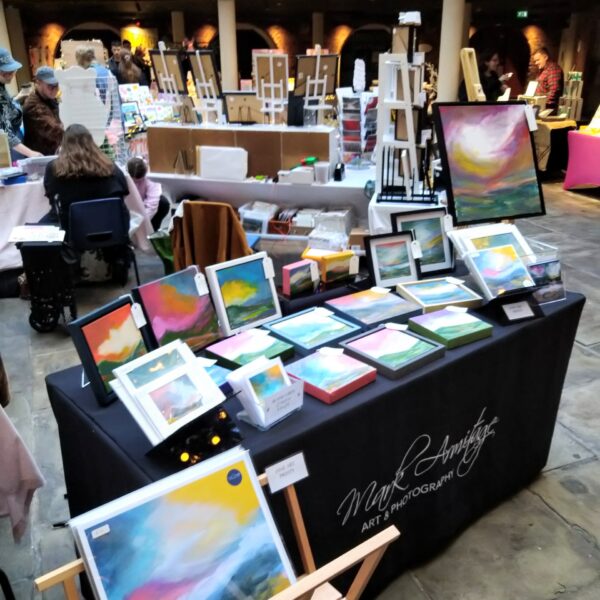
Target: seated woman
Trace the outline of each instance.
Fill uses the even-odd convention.
[[[69,206],[75,202],[96,199],[119,197],[124,198],[128,193],[128,185],[123,171],[98,149],[87,127],[79,124],[73,124],[66,129],[57,157],[47,165],[44,178],[45,193],[50,202],[51,210],[41,221],[47,223],[58,223],[67,232],[66,239],[69,239]],[[103,251],[105,261],[112,263],[113,268],[112,272],[113,278],[120,282],[126,281],[128,263],[126,251],[110,248]]]

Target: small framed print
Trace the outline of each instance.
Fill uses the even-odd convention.
[[[521,259],[530,262],[535,259],[534,254],[528,243],[515,225],[502,223],[485,225],[452,230],[448,234],[458,251],[461,257],[468,253],[493,247],[508,245],[512,245]]]
[[[446,234],[444,220],[446,213],[445,208],[431,208],[412,212],[399,212],[391,215],[392,228],[393,232],[412,231],[421,248],[422,256],[419,260],[420,271],[425,274],[435,274],[451,271],[454,267],[454,255],[451,242]]]
[[[114,378],[113,369],[147,353],[149,347],[145,332],[137,324],[132,311],[133,301],[130,295],[126,295],[69,324],[68,329],[80,358],[87,378],[99,404],[108,405],[117,398],[109,384]]]
[[[206,267],[205,271],[221,327],[225,335],[229,336],[237,332],[273,321],[281,317],[281,311],[274,281],[274,274],[271,260],[264,251],[259,253]]]
[[[366,236],[364,240],[370,274],[374,285],[380,287],[392,287],[401,282],[419,279],[419,273],[417,265],[412,255],[411,244],[413,237],[412,231],[387,234]]]

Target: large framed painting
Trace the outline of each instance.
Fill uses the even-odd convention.
[[[443,167],[447,178],[448,207],[455,224],[460,225],[536,216],[545,214],[544,200],[537,172],[537,165],[533,138],[528,126],[525,102],[479,102],[475,103],[433,103],[433,113]]]
[[[126,295],[70,323],[68,329],[80,358],[91,388],[100,405],[107,405],[117,398],[109,385],[114,378],[112,370],[147,353],[149,347],[146,334],[138,328],[132,312],[133,301],[130,295]]]
[[[294,574],[247,452],[236,448],[151,484],[75,518],[69,522],[96,596],[100,600],[115,600],[119,598],[269,598],[296,582]]]
[[[421,272],[428,275],[446,272],[454,269],[454,255],[451,244],[445,231],[444,220],[446,213],[446,208],[430,208],[417,211],[395,213],[391,215],[392,232],[412,231],[421,248],[422,254],[419,264]]]
[[[413,239],[412,231],[387,234],[365,236],[364,241],[369,269],[373,285],[380,287],[392,287],[401,282],[418,279],[419,275],[418,268],[411,251],[411,243]]]
[[[228,335],[272,321],[281,317],[281,311],[275,286],[272,263],[264,251],[259,253],[206,267],[205,271],[221,326],[225,334]]]
[[[193,351],[202,348],[222,338],[217,317],[208,292],[200,294],[198,278],[205,279],[196,266],[193,265],[185,269],[148,283],[132,290],[133,297],[141,303],[156,346],[163,346],[178,338],[186,342]]]

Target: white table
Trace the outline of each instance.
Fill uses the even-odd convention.
[[[34,182],[29,182],[7,186],[0,186],[0,270],[14,269],[22,267],[21,255],[14,243],[9,243],[8,238],[14,226],[38,222],[50,209],[50,203],[45,195],[42,179]],[[149,251],[151,247],[146,237],[154,230],[145,214],[143,202],[131,178],[126,174],[130,193],[125,198],[125,203],[130,211],[131,219],[130,235],[136,247],[144,251]]]

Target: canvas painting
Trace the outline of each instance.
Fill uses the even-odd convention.
[[[244,365],[262,356],[266,356],[272,358],[279,356],[283,358],[291,356],[293,352],[292,346],[270,335],[265,330],[248,330],[209,346],[206,350],[208,354],[224,359],[229,363],[238,366]]]
[[[384,327],[372,333],[346,343],[348,347],[355,349],[359,352],[366,355],[393,370],[397,370],[433,350],[437,347],[424,340],[400,331]]]
[[[286,371],[295,377],[309,383],[313,386],[328,393],[333,394],[337,390],[351,384],[356,380],[368,375],[374,371],[372,367],[345,354],[323,354],[318,352],[309,355],[302,359],[286,366]]]
[[[172,424],[188,415],[199,408],[203,406],[203,395],[186,372],[168,382],[155,388],[155,389],[148,391],[148,395],[154,405],[168,424]]]
[[[317,308],[308,310],[267,325],[268,329],[294,344],[306,350],[310,350],[347,336],[359,330],[357,326],[334,315],[326,309]]]
[[[172,371],[177,368],[185,366],[187,363],[186,359],[179,350],[176,344],[168,351],[162,352],[157,356],[146,361],[127,372],[127,376],[133,387],[138,388],[150,384],[158,378]]]
[[[375,247],[375,253],[377,258],[378,270],[380,275],[383,280],[407,276],[410,275],[410,265],[408,255],[408,247],[406,241],[400,240],[377,244]]]
[[[217,319],[209,294],[199,295],[194,276],[198,273],[197,267],[193,266],[152,282],[145,284],[133,291],[138,296],[146,314],[147,320],[159,346],[163,346],[176,339],[180,339],[185,342],[194,350],[202,348],[221,337]]]
[[[467,255],[467,265],[475,270],[474,276],[479,275],[487,298],[492,299],[509,291],[533,286],[535,285],[529,273],[512,245],[498,246]]]
[[[127,303],[80,328],[90,350],[107,392],[111,391],[108,383],[114,378],[113,373],[114,369],[146,353],[146,348],[141,334],[134,321],[131,311],[131,304]]]
[[[248,381],[259,402],[284,388],[290,384],[284,372],[281,364],[277,362],[266,369],[249,377]]]
[[[312,275],[312,271],[316,266],[318,274],[318,266],[314,261],[302,260],[283,267],[282,272],[282,281],[283,293],[288,296],[293,297],[308,293],[314,292],[318,279],[314,281]]]
[[[434,114],[444,165],[450,177],[451,184],[448,190],[449,207],[456,224],[463,224],[545,214],[542,192],[538,180],[533,145],[525,114],[525,103],[503,103],[434,104]]]
[[[273,279],[266,276],[264,262],[269,260],[266,253],[261,252],[250,256],[206,267],[206,273],[222,327],[227,335],[245,328],[258,325],[280,317],[281,313],[275,290]]]
[[[382,293],[372,289],[369,289],[330,300],[326,304],[347,316],[365,325],[370,325],[387,320],[392,320],[407,313],[419,308],[414,305],[404,300],[392,293]]]
[[[526,252],[519,243],[514,234],[508,232],[506,233],[501,233],[494,235],[470,238],[470,242],[475,250],[483,250],[501,246],[512,245],[515,249],[518,255],[522,257],[526,256]]]
[[[294,583],[294,575],[247,453],[236,449],[191,467],[69,521],[98,597],[103,600],[142,599],[172,599],[203,598],[207,600],[242,598],[266,600]]]

